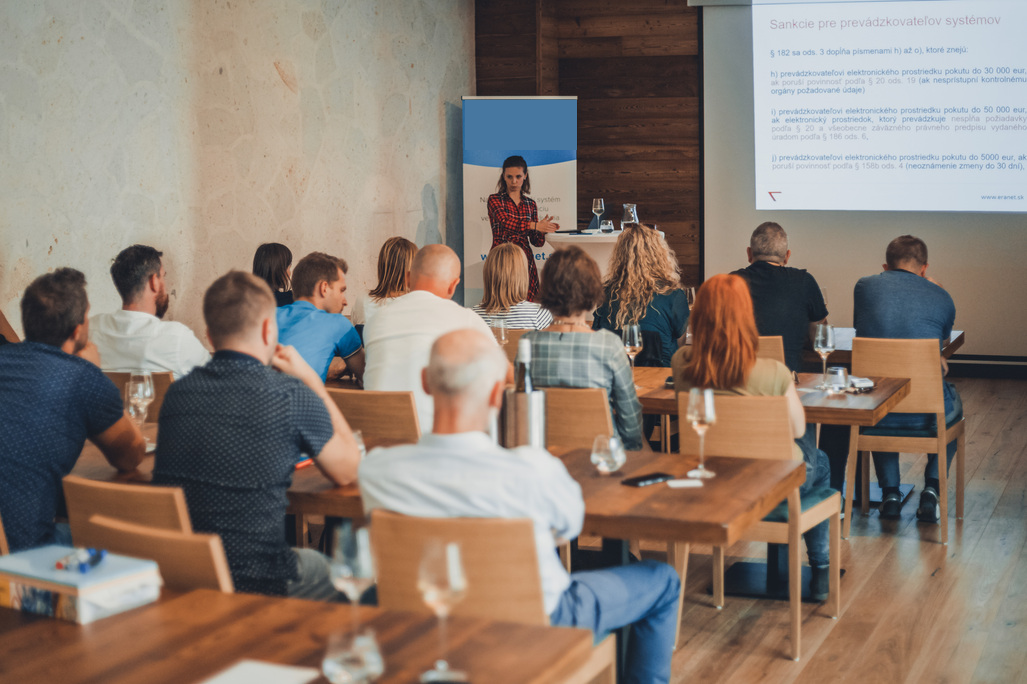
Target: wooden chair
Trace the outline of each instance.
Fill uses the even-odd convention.
[[[214,589],[226,593],[234,593],[234,587],[221,539],[217,534],[198,534],[154,528],[95,514],[89,520],[89,525],[96,535],[92,545],[119,554],[157,561],[165,586],[177,590]]]
[[[785,359],[783,341],[783,337],[779,336],[760,336],[758,339],[757,358],[768,358],[776,360],[785,365]]]
[[[801,498],[797,489],[778,508],[744,533],[744,540],[788,545],[792,659],[798,660],[800,656],[801,608],[801,534],[824,521],[829,520],[829,593],[827,604],[829,613],[836,618],[840,610],[840,521],[841,499],[837,491],[825,488]],[[707,455],[734,457],[796,459],[786,398],[758,396],[716,396],[715,401],[717,420],[707,431],[705,449]],[[715,604],[719,607],[724,603],[724,547],[714,547],[713,570]],[[698,438],[694,431],[685,430],[681,437],[682,453],[698,453]],[[679,393],[679,412],[683,416],[687,409],[688,393]]]
[[[157,422],[164,397],[173,380],[173,374],[169,372],[151,372],[154,388],[154,401],[149,405],[147,415],[147,422]],[[125,392],[131,373],[127,372],[104,371],[105,375],[114,383],[123,399],[127,410],[128,404],[125,400]]]
[[[370,447],[378,443],[417,443],[421,434],[413,392],[352,390],[328,388],[329,396],[333,399],[352,429],[361,431],[365,442]]]
[[[4,336],[8,342],[13,343],[20,342],[20,339],[12,326],[4,315],[2,311],[0,311],[0,335]]]
[[[467,581],[467,595],[453,609],[453,614],[535,625],[549,625],[549,619],[545,612],[532,523],[529,519],[475,518],[423,518],[406,516],[376,509],[371,515],[371,540],[376,562],[379,607],[421,613],[430,612],[417,588],[419,565],[425,540],[434,539],[460,543],[462,563]],[[602,673],[601,681],[614,684],[616,671],[615,641],[611,634],[595,647],[587,664],[569,682],[591,682]]]
[[[512,364],[516,363],[516,359],[518,344],[521,337],[531,329],[507,329],[507,341],[501,344],[507,357]]]
[[[165,487],[149,485],[94,481],[69,474],[62,480],[72,538],[77,546],[99,546],[99,533],[90,523],[95,514],[152,528],[185,533],[193,533],[183,490],[177,487]]]
[[[8,543],[5,532],[3,527],[2,518],[0,518],[0,556],[7,555],[10,551]]]
[[[612,418],[606,390],[602,388],[564,388],[551,387],[544,388],[546,395],[546,446],[560,446],[570,448],[591,448],[597,435],[603,434],[612,436],[616,434]]]
[[[939,429],[934,431],[870,427],[851,431],[845,498],[845,518],[843,536],[849,537],[857,452],[875,452],[934,453],[938,455],[940,526],[941,544],[948,544],[948,473],[946,450],[948,444],[956,439],[956,518],[963,518],[965,475],[965,421],[962,415],[946,426],[942,375],[938,339],[879,339],[858,337],[853,339],[852,356],[852,373],[858,376],[909,377],[911,381],[910,392],[892,412],[935,414]],[[869,457],[864,457],[862,472],[862,513],[867,515],[869,500]]]

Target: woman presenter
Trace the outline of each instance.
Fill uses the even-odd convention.
[[[488,214],[493,236],[493,247],[508,242],[515,244],[524,251],[528,261],[529,282],[528,301],[537,302],[539,282],[535,260],[530,244],[541,248],[545,243],[545,234],[560,229],[549,214],[539,220],[536,202],[529,197],[530,185],[527,163],[522,156],[512,156],[505,159],[497,187],[497,193],[489,196],[487,203]]]

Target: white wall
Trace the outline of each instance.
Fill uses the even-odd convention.
[[[1027,267],[1023,264],[1027,249],[1027,219],[1023,215],[993,214],[854,212],[756,212],[754,208],[754,163],[751,29],[750,8],[743,6],[709,7],[703,7],[705,168],[705,276],[744,267],[746,247],[752,230],[763,221],[776,220],[788,231],[792,255],[789,265],[809,270],[827,291],[831,323],[848,326],[852,325],[852,288],[858,278],[880,271],[888,241],[901,234],[915,234],[926,241],[929,251],[929,274],[941,282],[953,296],[957,309],[956,328],[966,330],[966,343],[959,353],[971,354],[1027,356]]]
[[[377,252],[385,238],[399,234],[419,242],[461,244],[459,100],[474,92],[473,0],[233,0],[57,0],[0,3],[0,307],[20,332],[20,293],[36,275],[64,265],[85,271],[93,313],[121,306],[106,269],[117,252],[136,241],[163,249],[173,296],[168,318],[184,321],[202,336],[201,296],[209,282],[231,268],[249,270],[256,245],[268,240],[286,243],[297,258],[316,248],[348,259],[351,304],[374,283]]]

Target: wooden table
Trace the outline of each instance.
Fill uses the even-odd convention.
[[[673,388],[666,388],[666,379],[671,376],[671,369],[664,367],[635,367],[633,371],[636,389],[642,408],[643,414],[659,415],[660,419],[661,449],[664,453],[670,452],[671,418],[677,415],[678,410],[676,394]]]
[[[800,373],[797,389],[806,414],[806,420],[811,423],[841,425],[874,426],[910,393],[910,382],[908,378],[895,378],[873,377],[875,385],[871,392],[857,394],[845,393],[830,394],[823,390],[815,389],[824,376],[820,373]]]
[[[8,609],[0,609],[0,628],[7,628],[0,639],[0,682],[53,682],[71,684],[102,681],[111,684],[135,682],[151,684],[201,681],[243,658],[319,669],[329,633],[349,629],[351,606],[244,594],[226,594],[200,589],[168,601],[163,601],[85,626],[47,618],[24,619]],[[451,617],[447,625],[448,659],[452,667],[466,671],[473,682],[501,684],[564,682],[584,664],[591,653],[593,637],[589,630],[504,623],[464,617]],[[385,661],[385,672],[377,684],[415,683],[421,672],[430,669],[438,655],[437,621],[433,616],[359,607],[361,624],[373,628]]]
[[[855,327],[835,327],[835,351],[828,356],[828,364],[851,366],[852,342],[855,336]],[[953,330],[949,338],[942,347],[941,354],[946,359],[950,358],[958,349],[962,347],[965,341],[964,331],[958,330]],[[804,349],[802,353],[802,362],[807,363],[821,364],[821,358],[815,351]]]

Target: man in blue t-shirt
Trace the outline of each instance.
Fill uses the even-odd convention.
[[[349,268],[343,259],[315,251],[299,261],[292,274],[292,284],[295,302],[277,309],[277,322],[281,344],[293,346],[303,358],[320,376],[323,381],[340,377],[347,370],[351,371],[357,380],[362,379],[365,363],[364,352],[359,334],[349,320],[341,314],[347,302],[345,294],[347,288],[345,275]]]
[[[68,525],[54,523],[61,496],[61,479],[73,469],[87,438],[98,446],[110,464],[123,471],[133,471],[143,458],[146,443],[138,429],[125,413],[117,387],[101,373],[95,347],[88,343],[88,305],[85,276],[75,269],[63,268],[36,278],[25,291],[21,304],[25,341],[0,348],[0,432],[0,516],[12,552],[53,543],[72,544]]]
[[[926,244],[915,236],[905,235],[895,239],[888,245],[882,273],[859,279],[854,290],[854,323],[857,337],[904,339],[935,339],[939,341],[939,351],[951,334],[955,316],[955,307],[951,296],[935,281],[926,275],[928,265]],[[885,518],[899,518],[902,504],[898,454],[873,452],[875,469],[882,492],[881,516]],[[937,522],[940,516],[937,454],[929,454],[925,472],[925,487],[921,494],[917,517],[924,522]],[[925,414],[893,414],[881,420],[876,426],[915,429],[935,429],[935,416]],[[962,414],[961,400],[953,384],[943,383],[946,421],[950,423]],[[947,458],[950,463],[957,447],[954,440],[948,446]],[[948,365],[939,357],[945,372]]]

